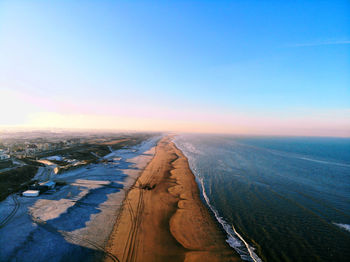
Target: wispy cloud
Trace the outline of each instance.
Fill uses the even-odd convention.
[[[300,47],[317,46],[334,45],[348,45],[350,44],[350,40],[338,40],[336,41],[322,41],[316,42],[302,43],[298,43],[289,45],[289,47]]]

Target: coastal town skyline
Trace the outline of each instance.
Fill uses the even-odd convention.
[[[80,2],[0,1],[0,81],[1,111],[0,128],[135,130],[241,134],[257,135],[335,136],[350,137],[350,66],[349,1],[292,1],[243,1],[204,2],[193,4],[189,2],[161,3],[153,1],[139,2],[86,1],[82,6]]]

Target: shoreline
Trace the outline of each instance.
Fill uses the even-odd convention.
[[[109,239],[106,250],[122,261],[227,261],[241,261],[240,257],[229,245],[226,241],[226,236],[200,198],[200,192],[194,176],[189,166],[187,159],[172,141],[170,137],[164,137],[157,144],[155,153],[152,159],[131,188],[124,199],[122,207]],[[104,261],[112,261],[110,257],[106,257]]]

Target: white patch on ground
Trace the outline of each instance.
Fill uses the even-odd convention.
[[[52,180],[55,178],[58,171],[57,165],[49,161],[45,160],[39,160],[39,161],[47,166],[43,167],[39,167],[37,173],[34,177],[34,181],[35,180],[42,182],[45,181]]]
[[[67,199],[53,200],[44,199],[40,199],[31,207],[29,207],[29,210],[32,217],[45,221],[53,219],[59,217],[62,213],[66,212],[68,208],[74,206],[75,202],[71,200]]]
[[[109,181],[98,181],[78,179],[70,186],[77,186],[79,190],[83,190],[79,194],[71,198],[57,200],[39,199],[33,206],[29,208],[31,214],[33,218],[38,218],[43,221],[45,221],[57,218],[62,214],[66,212],[68,208],[69,208],[75,205],[76,201],[78,201],[88,194],[91,189],[99,188],[110,183]],[[67,187],[66,189],[63,189],[63,191],[67,191],[67,197],[70,197],[72,191]]]
[[[41,158],[44,159],[51,160],[62,161],[63,159],[63,157],[61,156],[48,156],[50,157]]]

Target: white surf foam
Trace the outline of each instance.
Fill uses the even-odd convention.
[[[226,240],[231,247],[235,249],[242,259],[249,261],[256,262],[262,262],[262,261],[257,255],[254,251],[254,248],[247,243],[243,238],[236,230],[232,224],[232,227],[221,217],[215,207],[210,204],[210,201],[206,193],[204,185],[203,179],[198,177],[198,179],[200,182],[202,189],[202,193],[205,200],[207,204],[211,210],[214,214],[218,222],[220,223],[227,234],[228,235],[228,239]]]
[[[278,155],[284,157],[293,158],[308,161],[322,164],[329,165],[334,165],[344,167],[350,167],[350,165],[348,164],[331,161],[329,161],[321,160],[298,154],[286,152],[276,151],[278,150],[267,149],[263,149],[265,150],[276,155]],[[261,147],[260,149],[262,149]]]
[[[328,161],[312,158],[308,156],[303,155],[294,153],[281,151],[267,148],[240,143],[236,141],[235,143],[247,147],[255,148],[257,149],[266,151],[275,155],[276,155],[288,158],[293,158],[307,161],[314,162],[322,164],[330,165],[334,165],[344,167],[350,167],[350,164],[336,162],[334,161]]]
[[[350,165],[336,162],[325,161],[321,160],[314,159],[306,157],[295,157],[303,160],[312,161],[310,162],[315,162],[323,164],[334,165],[345,167],[350,167]]]
[[[200,153],[192,144],[185,142],[179,141],[177,136],[173,141],[183,152],[189,160],[190,168],[201,186],[203,196],[208,206],[213,213],[218,222],[219,222],[227,234],[228,239],[226,241],[240,256],[243,260],[247,261],[256,262],[263,262],[257,255],[254,251],[254,248],[247,243],[243,238],[236,230],[233,225],[229,225],[219,214],[215,207],[211,205],[208,197],[205,190],[203,179],[198,172],[195,166],[193,166],[193,162],[191,158],[191,153],[195,155],[199,155]]]
[[[348,224],[336,223],[332,223],[335,225],[341,228],[346,230],[346,231],[350,232],[350,225]]]

